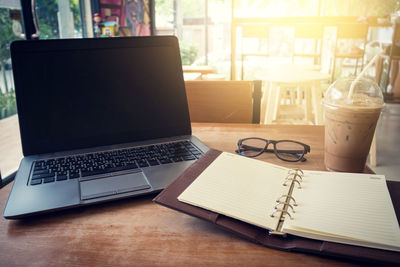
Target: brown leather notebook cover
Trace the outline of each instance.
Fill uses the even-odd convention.
[[[212,149],[199,159],[193,164],[180,176],[156,197],[153,201],[159,204],[170,208],[205,220],[215,224],[246,239],[271,248],[293,251],[312,253],[321,255],[332,256],[367,262],[372,262],[393,264],[395,263],[400,264],[400,253],[391,251],[362,247],[330,242],[310,239],[289,235],[284,237],[268,235],[267,230],[214,212],[181,202],[177,198],[222,152]],[[400,222],[400,182],[387,181],[387,183],[397,217]]]

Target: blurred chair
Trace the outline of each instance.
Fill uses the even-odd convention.
[[[292,64],[288,65],[281,65],[277,64],[269,69],[263,78],[266,82],[266,91],[262,98],[261,113],[261,123],[269,124],[273,123],[278,124],[314,124],[319,125],[323,123],[323,118],[321,102],[323,93],[321,83],[330,80],[330,75],[316,71],[304,69],[302,66]]]
[[[337,31],[335,48],[333,60],[332,77],[332,82],[334,79],[337,59],[356,59],[354,74],[355,75],[357,74],[358,64],[359,60],[361,60],[361,70],[363,69],[364,63],[365,46],[366,46],[368,31],[368,24],[360,23],[342,23],[337,26]],[[353,42],[358,42],[362,45],[357,46],[351,43]],[[350,46],[346,45],[346,42],[351,44]]]
[[[242,49],[241,54],[241,79],[244,80],[244,68],[245,62],[247,57],[269,57],[269,38],[270,24],[252,24],[248,23],[250,24],[245,24],[241,25],[242,33],[241,45]],[[255,52],[248,48],[251,46],[251,42],[255,43],[253,42],[257,40],[257,48]]]
[[[312,23],[299,23],[294,26],[294,39],[293,46],[292,63],[295,63],[295,57],[303,57],[313,58],[314,70],[320,70],[321,66],[323,44],[323,40],[324,28],[322,24]],[[301,51],[297,49],[301,45]],[[313,48],[309,51],[308,48]]]
[[[378,59],[376,70],[376,81],[381,87],[383,91],[386,100],[394,100],[395,92],[399,91],[400,96],[400,77],[399,73],[400,55],[400,17],[395,22],[393,32],[391,45],[385,49]]]
[[[271,83],[268,92],[268,96],[271,100],[268,102],[269,108],[266,109],[266,114],[262,122],[266,124],[296,124],[319,125],[323,124],[322,108],[321,103],[322,95],[320,81],[304,81],[302,82],[289,83],[283,82],[275,83]]]
[[[191,122],[209,122],[232,123],[259,123],[260,119],[261,81],[186,81],[185,83]]]

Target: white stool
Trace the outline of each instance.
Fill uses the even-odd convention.
[[[264,80],[268,81],[268,87],[264,93],[261,106],[261,122],[266,124],[286,122],[287,123],[292,123],[313,124],[319,125],[323,124],[322,103],[321,105],[322,96],[321,81],[330,79],[329,75],[314,71],[305,69],[295,65],[284,65],[280,66],[276,66],[268,71],[264,76]]]

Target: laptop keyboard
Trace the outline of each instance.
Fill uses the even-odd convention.
[[[31,176],[30,185],[35,185],[84,177],[115,172],[166,164],[183,161],[193,160],[201,157],[203,153],[188,141],[175,142],[139,147],[122,149],[70,156],[44,160],[34,162],[32,177]]]

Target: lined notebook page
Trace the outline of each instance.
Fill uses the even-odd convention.
[[[277,198],[283,194],[287,193],[288,187],[281,186],[289,169],[257,160],[224,152],[178,197],[178,200],[234,218],[268,229],[276,229],[278,218],[269,216],[273,210]]]
[[[294,219],[285,221],[283,231],[299,235],[303,232],[310,233],[306,237],[321,239],[325,235],[325,240],[376,247],[371,243],[384,244],[381,248],[396,250],[400,250],[400,232],[399,227],[387,187],[384,176],[374,175],[319,172],[306,171],[302,185],[302,189],[296,190],[293,194],[299,204],[294,215]]]

